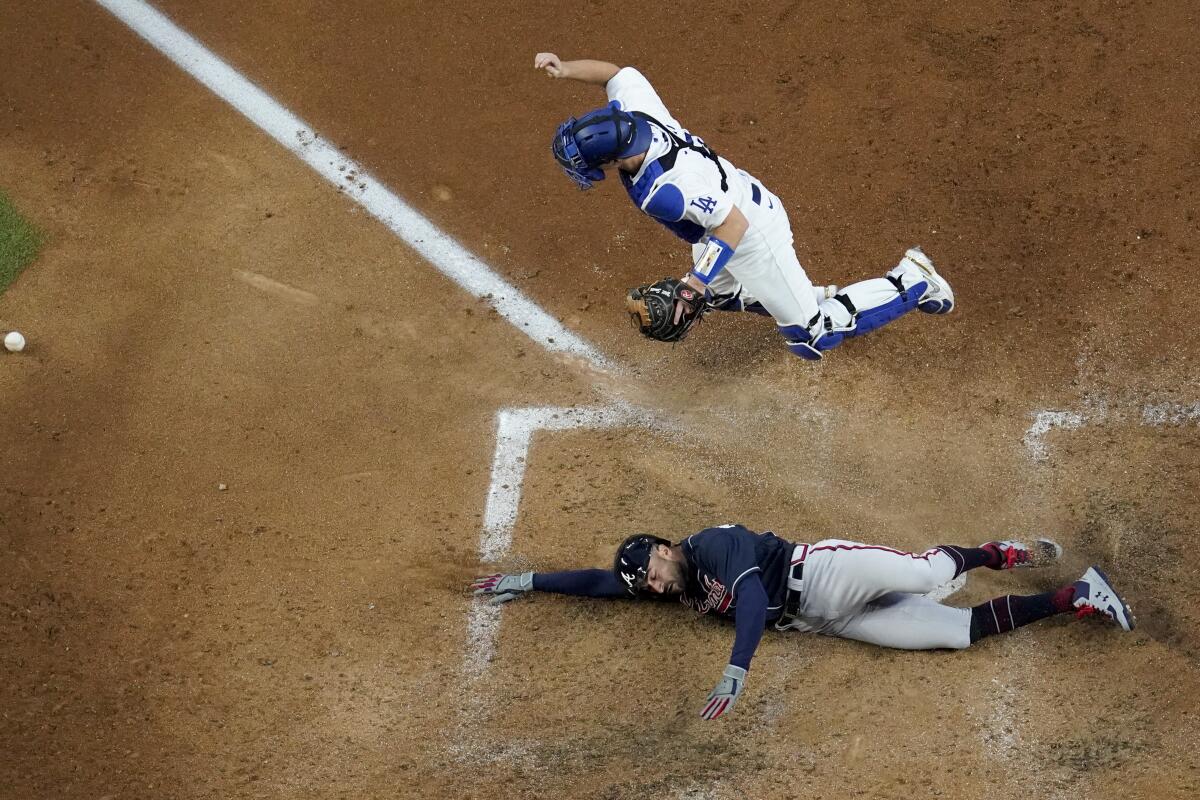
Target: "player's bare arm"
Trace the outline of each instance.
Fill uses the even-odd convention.
[[[545,71],[550,77],[571,79],[582,82],[602,86],[606,84],[616,75],[620,68],[613,64],[602,61],[587,59],[563,61],[554,53],[542,52],[535,56],[535,68]]]

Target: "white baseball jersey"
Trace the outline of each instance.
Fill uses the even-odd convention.
[[[721,225],[735,205],[749,221],[749,227],[722,273],[708,286],[715,295],[732,295],[743,289],[747,302],[759,301],[780,325],[807,324],[818,311],[814,289],[794,253],[790,225],[779,198],[767,190],[759,180],[713,153],[701,139],[691,134],[669,112],[649,82],[635,68],[624,67],[606,84],[608,98],[626,112],[646,114],[652,121],[653,141],[639,170],[634,176],[621,175],[627,190],[638,208],[693,245],[693,256],[699,258],[705,236]]]
[[[624,67],[606,84],[608,99],[624,111],[649,118],[654,138],[636,175],[620,174],[624,186],[638,208],[693,245],[693,261],[698,260],[706,245],[705,238],[721,225],[736,205],[750,224],[725,269],[707,284],[715,306],[727,310],[756,310],[755,303],[772,316],[785,336],[794,336],[796,328],[804,328],[813,342],[824,335],[824,350],[847,336],[868,332],[912,308],[886,313],[889,308],[905,302],[899,284],[920,294],[928,287],[927,278],[911,260],[903,259],[885,278],[872,278],[842,287],[837,299],[825,297],[823,287],[815,288],[794,253],[792,229],[781,201],[756,178],[714,153],[700,138],[691,134],[669,112],[649,82],[635,68]]]

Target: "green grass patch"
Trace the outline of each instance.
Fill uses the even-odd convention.
[[[0,293],[4,292],[29,263],[34,260],[43,242],[43,237],[40,231],[22,217],[6,196],[0,191]]]

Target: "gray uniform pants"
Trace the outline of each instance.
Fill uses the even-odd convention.
[[[967,648],[970,644],[971,610],[944,605],[924,595],[953,579],[957,565],[952,557],[936,548],[922,553],[909,553],[882,546],[830,539],[808,546],[803,569],[803,587],[796,617],[782,620],[779,627],[841,637],[899,649]]]

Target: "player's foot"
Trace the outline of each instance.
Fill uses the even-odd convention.
[[[927,282],[927,289],[918,302],[917,306],[920,311],[931,314],[947,314],[954,308],[954,296],[950,285],[935,269],[932,261],[918,246],[907,250],[901,264],[906,262],[920,272]]]
[[[994,541],[980,545],[981,548],[995,553],[997,564],[991,569],[1002,570],[1021,568],[1043,567],[1057,561],[1062,557],[1063,549],[1057,542],[1047,538],[1039,538],[1029,542],[1016,540]]]
[[[1110,584],[1105,574],[1097,566],[1091,566],[1074,585],[1074,598],[1072,603],[1079,617],[1095,614],[1101,614],[1116,623],[1125,631],[1131,631],[1137,622],[1130,608]]]

